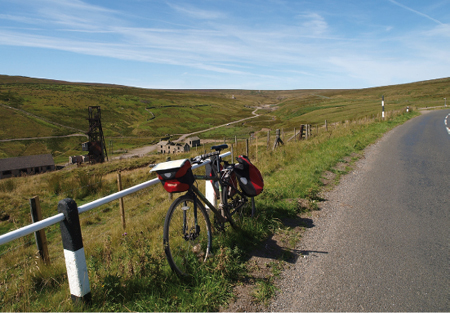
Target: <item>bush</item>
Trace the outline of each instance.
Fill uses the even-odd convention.
[[[0,191],[9,193],[10,192],[14,191],[16,187],[16,183],[15,183],[14,179],[8,179],[0,183]]]

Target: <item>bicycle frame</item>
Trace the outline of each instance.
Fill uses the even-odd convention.
[[[216,192],[218,192],[220,199],[219,208],[216,208],[196,186],[192,185],[190,190],[199,197],[201,201],[207,205],[211,210],[216,215],[220,222],[226,222],[227,220],[223,212],[221,212],[223,205],[224,205],[223,200],[223,195],[222,193],[223,189],[223,185],[226,184],[232,188],[238,193],[242,196],[244,195],[237,189],[223,181],[220,176],[220,165],[221,161],[219,156],[215,156],[217,157],[211,158],[211,170],[214,175],[210,177],[206,175],[194,175],[195,179],[204,180],[209,180],[213,181],[213,187]],[[216,188],[214,182],[218,182],[218,188]]]

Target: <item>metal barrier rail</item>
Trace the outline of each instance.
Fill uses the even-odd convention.
[[[1,245],[33,233],[62,221],[65,219],[63,212],[56,215],[7,233],[0,236],[0,245]],[[85,204],[78,207],[79,214],[83,213],[90,210],[118,199],[154,185],[158,183],[160,179],[156,178],[121,191]],[[195,169],[210,163],[209,159],[200,164],[195,164],[191,169]],[[219,156],[223,158],[231,155],[231,152],[227,152]]]

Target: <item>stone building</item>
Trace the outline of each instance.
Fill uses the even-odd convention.
[[[187,143],[191,148],[194,147],[200,146],[200,138],[196,136],[192,136],[194,137],[189,137],[185,139],[185,143]]]
[[[178,153],[182,152],[186,152],[190,151],[190,146],[186,143],[183,144],[179,143],[175,143],[169,140],[167,141],[159,141],[157,149],[159,153],[170,154]]]
[[[0,159],[0,179],[5,178],[13,177],[17,177],[25,175],[32,175],[56,170],[55,169],[55,164],[53,158],[51,154],[44,154],[42,155],[36,155],[19,157]]]

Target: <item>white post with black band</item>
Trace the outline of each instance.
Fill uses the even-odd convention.
[[[383,120],[385,117],[385,113],[384,104],[385,106],[384,99],[384,94],[382,97],[382,116]]]
[[[85,255],[82,239],[81,229],[77,204],[74,200],[68,198],[58,202],[58,212],[64,214],[65,219],[60,222],[60,226],[62,239],[69,286],[72,300],[76,301],[81,300],[84,302],[91,302],[91,294]]]

